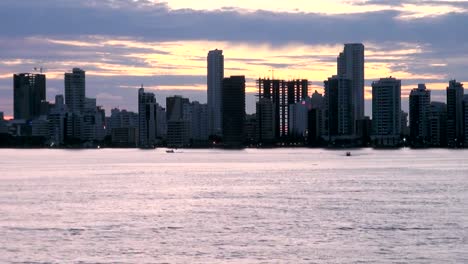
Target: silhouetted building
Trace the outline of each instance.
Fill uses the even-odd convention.
[[[19,119],[30,120],[39,117],[41,114],[41,102],[45,101],[46,97],[46,76],[42,74],[21,73],[19,74],[14,74],[14,119]]]
[[[189,98],[185,98],[181,96],[177,96],[167,97],[166,100],[166,118],[168,122],[171,121],[177,121],[185,119],[184,116],[184,108],[185,106],[190,104]]]
[[[333,76],[324,82],[325,94],[324,98],[325,106],[325,139],[329,141],[333,141],[338,138],[351,138],[355,132],[355,121],[353,118],[352,95],[352,81],[342,76]]]
[[[2,112],[0,112],[0,134],[8,134],[8,128],[4,119],[4,113]]]
[[[209,51],[207,59],[207,86],[208,102],[207,100],[208,107],[209,129],[209,133],[213,135],[221,135],[222,127],[222,86],[224,75],[224,60],[223,51],[218,49]]]
[[[430,140],[431,146],[436,147],[443,147],[447,146],[447,104],[440,102],[431,102],[430,111],[429,121],[430,125]]]
[[[464,113],[464,145],[466,149],[468,146],[468,95],[464,95],[463,107]]]
[[[408,124],[409,114],[406,112],[402,110],[401,113],[401,135],[409,140],[410,134],[410,129]]]
[[[291,104],[289,112],[290,116],[289,117],[289,129],[290,137],[295,138],[293,139],[299,140],[306,139],[308,134],[309,126],[309,112],[312,108],[311,98],[305,98],[295,104]]]
[[[168,146],[175,147],[185,147],[190,145],[191,127],[191,121],[192,113],[189,99],[178,96],[171,97],[166,97],[166,108],[167,130],[167,142]]]
[[[188,120],[178,119],[180,120],[172,120],[168,121],[168,125],[167,144],[170,147],[186,147],[190,146],[190,134],[191,130],[190,121]]]
[[[463,84],[458,82],[455,80],[451,80],[446,90],[447,94],[447,143],[449,147],[459,147],[463,142],[463,127],[464,129],[463,120],[463,99],[464,93]]]
[[[372,114],[373,133],[372,140],[376,146],[385,147],[394,147],[400,145],[401,123],[401,81],[391,77],[389,78],[383,78],[378,81],[372,83],[372,96],[373,94],[372,103],[373,109]]]
[[[258,144],[258,129],[257,114],[252,114],[250,115],[246,114],[245,122],[244,123],[245,143],[248,145],[254,145]]]
[[[67,106],[69,111],[73,113],[82,113],[84,109],[85,105],[85,93],[86,89],[85,80],[85,71],[78,68],[73,68],[72,73],[65,73],[65,102]]]
[[[223,126],[223,142],[226,147],[242,147],[244,139],[245,104],[245,76],[232,76],[229,78],[224,78],[223,81],[222,100]]]
[[[365,59],[364,57],[365,49],[364,45],[360,43],[352,43],[350,44],[345,44],[343,52],[338,55],[337,62],[337,75],[342,76],[346,79],[351,80],[351,118],[354,124],[357,120],[364,119],[364,78],[365,80],[364,72],[365,66],[364,68]]]
[[[156,125],[156,121],[157,105],[154,93],[145,93],[144,89],[143,87],[139,89],[138,103],[139,125],[138,129],[139,131],[139,146],[145,148],[152,147],[156,145],[157,131]]]
[[[47,117],[49,124],[49,141],[52,146],[61,145],[65,143],[66,120],[67,112],[67,108],[65,104],[63,95],[56,95],[54,104],[51,108]]]
[[[163,140],[167,138],[167,116],[166,109],[162,107],[159,105],[157,105],[156,121],[156,125],[157,135],[158,139],[159,139]]]
[[[190,137],[194,144],[206,144],[208,140],[209,135],[208,124],[208,108],[207,104],[201,104],[196,101],[192,102],[192,103],[185,105],[184,112],[185,119],[190,122]]]
[[[257,134],[258,132],[257,140],[259,143],[266,144],[271,144],[275,142],[276,136],[276,121],[277,121],[275,109],[276,110],[275,105],[270,98],[260,98],[256,105]]]
[[[128,147],[136,146],[138,137],[138,133],[139,117],[137,113],[132,112],[125,110],[121,110],[116,108],[111,110],[111,116],[109,120],[109,124],[107,124],[107,128],[110,132],[112,144],[117,146]]]
[[[417,88],[412,90],[409,97],[409,104],[410,126],[410,134],[411,144],[414,146],[426,146],[430,141],[430,135],[429,131],[430,129],[429,118],[430,112],[431,94],[430,90],[427,90],[425,84],[419,84]]]
[[[308,80],[303,79],[301,80],[295,80],[287,81],[281,80],[259,79],[257,82],[259,99],[266,98],[271,100],[275,108],[275,139],[283,139],[289,137],[289,105],[297,103],[308,96]]]

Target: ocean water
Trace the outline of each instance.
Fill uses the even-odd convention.
[[[101,150],[0,150],[0,263],[468,263],[468,151],[442,150],[353,150],[353,157],[346,157],[344,151],[286,149],[229,151],[215,150],[180,150],[172,154],[163,150],[119,150],[105,149]]]

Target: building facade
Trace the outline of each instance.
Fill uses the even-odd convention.
[[[381,147],[395,147],[400,145],[401,127],[401,81],[391,77],[389,78],[383,78],[372,83],[372,93],[373,97],[372,100],[373,112],[372,126],[373,134],[372,139],[375,145]]]
[[[451,80],[446,90],[447,96],[447,143],[449,147],[460,147],[463,142],[463,131],[464,127],[463,120],[463,103],[464,91],[463,84],[455,80]]]
[[[431,91],[426,88],[425,84],[419,84],[418,87],[412,90],[409,97],[410,140],[413,146],[427,146],[430,141],[430,128],[429,119],[430,111],[431,95]]]
[[[73,113],[82,113],[85,107],[85,95],[86,87],[85,76],[85,72],[81,69],[77,68],[73,68],[72,73],[65,73],[64,77],[65,83],[65,102],[67,106],[69,111]]]
[[[19,74],[14,74],[13,80],[14,92],[14,119],[18,119],[31,120],[37,118],[41,115],[41,105],[46,99],[46,76],[42,74],[21,73]]]
[[[229,78],[224,78],[223,80],[222,103],[223,137],[224,146],[230,148],[238,148],[243,146],[244,136],[245,108],[245,76],[232,76]]]
[[[140,87],[138,95],[138,106],[139,124],[138,128],[139,136],[139,146],[143,148],[147,148],[154,147],[157,143],[157,135],[156,120],[157,106],[156,99],[154,93],[146,93],[143,87]]]
[[[354,123],[356,123],[356,120],[360,120],[364,118],[365,109],[364,108],[364,91],[365,69],[365,48],[363,44],[359,43],[351,43],[346,45],[345,43],[343,52],[340,53],[337,59],[337,75],[342,76],[347,79],[351,80],[351,92],[352,118]]]
[[[221,135],[222,127],[222,89],[224,74],[224,59],[223,50],[215,50],[209,51],[207,59],[207,95],[209,123],[209,129],[211,135]]]
[[[355,122],[353,118],[352,95],[352,81],[343,76],[333,76],[324,82],[325,93],[324,97],[325,111],[325,139],[332,142],[334,138],[343,137],[352,137],[355,133]]]

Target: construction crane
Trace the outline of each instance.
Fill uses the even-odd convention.
[[[35,67],[32,69],[36,72],[38,72],[42,74],[44,72],[45,72],[46,69],[42,67]]]

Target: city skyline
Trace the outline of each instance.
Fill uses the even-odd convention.
[[[150,4],[140,1],[129,7],[129,1],[84,1],[78,2],[49,0],[40,4],[29,1],[6,1],[1,2],[2,18],[14,23],[14,29],[2,29],[0,73],[0,105],[6,116],[12,116],[12,73],[31,72],[34,67],[44,67],[48,82],[47,100],[52,101],[55,94],[63,94],[63,73],[74,67],[83,68],[87,73],[89,97],[97,98],[106,110],[119,106],[133,111],[137,109],[135,92],[143,82],[147,90],[156,93],[157,101],[164,105],[164,97],[177,94],[206,103],[206,53],[217,48],[225,51],[225,75],[247,75],[247,112],[255,112],[255,79],[274,75],[280,79],[308,78],[312,83],[309,91],[323,91],[323,81],[335,72],[337,54],[342,50],[342,43],[361,42],[366,46],[366,115],[370,115],[371,82],[386,76],[394,76],[402,80],[403,107],[406,112],[408,93],[421,82],[433,91],[433,101],[445,101],[445,89],[449,79],[467,82],[466,62],[459,58],[467,49],[463,43],[464,36],[457,33],[467,19],[465,1],[433,1],[429,4],[418,1],[400,1],[396,4],[385,4],[381,1],[347,1],[332,1],[318,8],[316,4],[299,1],[262,5],[261,0],[253,3],[237,2],[235,8],[220,9],[220,6],[233,6],[232,1],[206,2],[196,7],[186,1]],[[83,22],[75,32],[68,30],[73,23],[61,14],[73,9],[76,20]],[[162,16],[169,20],[156,28],[146,29],[147,21],[157,22]],[[27,19],[19,20],[8,14],[20,7]],[[114,23],[122,14],[131,18],[126,26]],[[51,15],[47,20],[30,11],[37,10]],[[91,27],[89,23],[99,18],[103,20],[98,27]],[[347,23],[346,30],[330,30],[339,27],[340,23]],[[386,32],[379,25],[391,27],[395,33]],[[318,26],[318,21],[326,21],[330,28]],[[202,14],[203,20],[192,20]],[[230,30],[236,34],[227,34]]]

